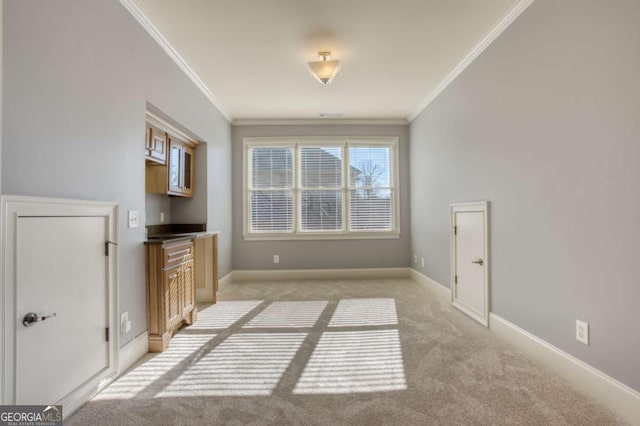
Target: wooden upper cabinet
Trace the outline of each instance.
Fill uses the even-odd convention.
[[[146,129],[145,145],[146,153],[145,159],[162,165],[166,164],[167,156],[167,134],[161,130],[147,124]]]
[[[155,194],[165,194],[173,196],[193,197],[194,189],[194,150],[199,144],[174,127],[154,116],[147,114],[147,119],[145,139],[146,179],[146,193]]]

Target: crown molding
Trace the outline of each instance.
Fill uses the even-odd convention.
[[[311,118],[307,119],[237,119],[232,122],[232,126],[251,126],[274,125],[359,125],[407,125],[409,121],[403,118],[373,118],[351,119],[337,119],[315,118]]]
[[[177,51],[162,34],[156,26],[151,21],[144,11],[132,0],[120,0],[120,2],[140,24],[162,48],[168,55],[191,80],[196,86],[205,96],[220,112],[229,122],[233,122],[233,117],[229,114],[214,95],[180,55]]]
[[[315,119],[244,119],[234,120],[228,111],[223,107],[221,103],[163,35],[146,14],[133,0],[120,0],[120,2],[163,49],[168,55],[191,80],[196,86],[232,125],[236,126],[277,125],[406,125],[412,121],[441,93],[526,9],[532,4],[534,0],[519,0],[505,15],[444,79],[436,87],[418,106],[406,119],[389,118],[377,119],[325,119],[319,118]]]
[[[519,0],[506,14],[465,57],[438,85],[419,105],[408,117],[408,121],[411,122],[441,93],[500,35],[518,16],[532,4],[534,0]]]
[[[147,123],[165,132],[175,139],[177,139],[193,148],[197,147],[199,143],[197,139],[184,132],[159,115],[151,111],[147,110],[146,113],[146,119]]]

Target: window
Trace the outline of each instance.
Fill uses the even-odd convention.
[[[394,238],[398,237],[397,138],[244,138],[244,239],[273,239]]]

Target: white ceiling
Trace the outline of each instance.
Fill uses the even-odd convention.
[[[147,21],[173,49],[211,94],[216,105],[232,120],[263,119],[295,119],[318,118],[319,113],[341,113],[343,118],[411,119],[463,61],[498,28],[522,1],[512,0],[231,0],[122,0],[131,9],[137,7]],[[342,70],[330,85],[323,86],[309,75],[306,63],[316,59],[319,50],[331,50],[334,58],[342,61]]]

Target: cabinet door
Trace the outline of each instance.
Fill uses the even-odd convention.
[[[179,196],[182,192],[182,177],[184,168],[183,165],[183,145],[171,140],[170,143],[168,177],[168,192]]]
[[[183,264],[182,271],[183,285],[183,289],[182,296],[183,294],[182,305],[182,312],[183,316],[190,312],[194,308],[195,302],[195,275],[194,262],[195,261],[191,260]]]
[[[183,169],[183,192],[185,195],[192,196],[193,192],[194,160],[193,149],[185,146],[184,148],[183,159],[184,166]]]
[[[150,157],[151,153],[151,128],[147,123],[145,131],[145,155],[146,157]]]
[[[179,264],[164,271],[164,289],[165,315],[166,329],[171,329],[181,321],[181,295],[182,268]]]
[[[147,150],[147,160],[162,164],[166,164],[167,150],[167,135],[162,131],[154,127],[149,126],[149,136]]]

